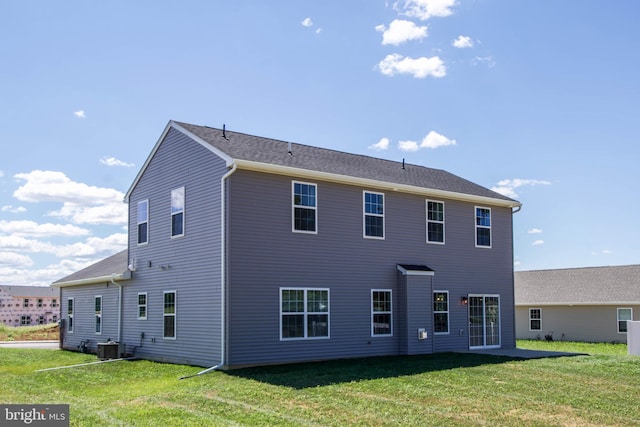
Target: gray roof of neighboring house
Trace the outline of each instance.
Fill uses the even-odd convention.
[[[583,305],[606,304],[640,304],[640,265],[627,265],[625,266],[613,266],[547,270],[523,271],[515,272],[514,288],[516,305]]]
[[[169,125],[176,124],[233,159],[238,159],[267,164],[315,171],[350,177],[363,178],[382,182],[406,185],[494,199],[502,201],[513,202],[513,206],[520,206],[519,202],[443,170],[410,164],[405,164],[403,170],[403,163],[378,158],[288,142],[225,130],[225,138],[221,129],[173,121]],[[292,155],[288,154],[290,143]]]
[[[124,276],[124,277],[118,277],[118,281],[124,278],[128,275],[128,271],[127,267],[128,263],[128,251],[124,250],[91,265],[54,282],[53,285],[73,284],[74,283],[80,284],[84,281],[91,279],[110,277],[113,275]]]
[[[0,286],[0,290],[5,292],[15,298],[28,298],[32,297],[34,298],[59,297],[60,293],[59,289],[53,288],[46,286]]]

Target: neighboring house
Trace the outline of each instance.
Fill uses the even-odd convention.
[[[615,266],[515,272],[516,332],[517,339],[543,339],[548,336],[555,340],[562,340],[596,342],[627,342],[627,320],[640,320],[640,264],[639,265]]]
[[[3,286],[0,286],[0,324],[8,326],[23,326],[47,324],[57,322],[60,317],[60,290],[52,287],[36,286]]]
[[[62,315],[66,325],[63,348],[76,349],[84,342],[90,351],[108,338],[121,342],[126,353],[147,359],[204,366],[228,367],[382,355],[416,354],[484,348],[515,348],[512,215],[520,203],[445,171],[222,130],[172,121],[168,124],[124,198],[129,205],[129,250],[54,283],[62,292]]]

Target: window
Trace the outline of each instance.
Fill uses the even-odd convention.
[[[185,187],[179,188],[171,191],[171,236],[175,237],[184,235],[184,226],[185,220],[184,216],[185,204]]]
[[[169,339],[176,339],[176,291],[164,291],[164,307],[163,312],[164,324],[164,328],[163,337]]]
[[[43,315],[39,315],[38,318],[38,322],[37,320],[38,325],[42,325],[45,324],[45,317]]]
[[[293,194],[293,231],[300,232],[313,233],[317,233],[317,206],[316,185],[312,184],[297,182],[294,181],[292,190]]]
[[[30,299],[26,298],[24,299],[23,300],[23,308],[28,308],[29,304],[29,300]]]
[[[475,217],[476,239],[476,247],[491,247],[491,209],[489,208],[475,207]]]
[[[43,306],[43,299],[39,298],[38,300],[37,298],[37,306],[38,308],[42,308]]]
[[[94,305],[95,307],[95,333],[97,334],[101,334],[102,332],[102,296],[96,296]]]
[[[138,313],[137,318],[140,320],[146,320],[147,318],[147,294],[145,293],[138,293]]]
[[[445,241],[444,236],[444,204],[443,202],[427,200],[427,242],[430,243],[444,244]]]
[[[627,333],[627,327],[628,329],[627,321],[633,320],[632,313],[632,308],[617,308],[617,329],[618,333]]]
[[[329,338],[329,289],[281,288],[280,293],[281,321],[281,339]]]
[[[384,194],[381,193],[365,192],[363,197],[364,225],[364,236],[367,237],[384,239]]]
[[[448,291],[433,291],[433,302],[434,306],[433,310],[434,316],[434,334],[449,334],[449,296]]]
[[[68,322],[67,327],[67,331],[71,333],[73,333],[74,325],[74,301],[73,297],[68,299],[67,314]]]
[[[393,331],[392,326],[392,294],[391,290],[379,290],[375,289],[371,291],[371,336],[391,336]]]
[[[148,200],[144,200],[137,203],[137,242],[139,245],[148,243],[148,227],[149,209],[148,211],[149,204]],[[172,208],[173,206],[173,196],[172,198]],[[172,210],[172,217],[173,215],[173,208]]]
[[[53,298],[55,299],[50,300],[52,301],[51,303],[51,307],[56,307],[58,306],[57,299]]]
[[[20,325],[23,326],[31,325],[31,316],[26,315],[22,315],[20,321]]]
[[[57,315],[53,315],[52,318],[52,322],[54,323],[58,322],[58,318]]]
[[[541,309],[539,308],[530,308],[529,311],[529,327],[530,331],[538,331],[542,330],[541,319]]]

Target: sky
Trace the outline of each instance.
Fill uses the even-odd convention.
[[[127,247],[127,208],[122,199],[170,119],[305,144],[443,169],[520,201],[523,209],[513,216],[514,269],[523,270],[640,264],[639,191],[640,69],[640,1],[386,0],[170,1],[156,0],[93,2],[71,0],[62,2],[6,0],[0,8],[0,285],[46,285]]]

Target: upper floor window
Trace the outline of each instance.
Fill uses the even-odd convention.
[[[628,329],[627,321],[632,321],[632,308],[617,308],[617,333],[627,333]]]
[[[375,289],[371,291],[371,316],[372,322],[371,336],[392,336],[392,294],[391,290],[379,290]]]
[[[448,291],[433,291],[433,299],[434,329],[434,333],[441,334],[449,334],[449,296]]]
[[[292,186],[293,230],[298,232],[317,233],[317,188],[315,184],[297,182],[293,181]]]
[[[171,191],[171,237],[175,237],[184,235],[184,228],[185,218],[184,214],[185,208],[185,186]]]
[[[281,288],[280,293],[281,335],[281,339],[329,338],[329,289],[306,288]]]
[[[491,208],[477,207],[475,209],[475,218],[476,240],[476,247],[491,247]]]
[[[41,298],[37,299],[37,306],[38,308],[42,308],[43,306],[43,300],[44,299]]]
[[[55,298],[54,297],[51,301],[51,307],[56,307],[58,306],[57,299]]]
[[[541,309],[539,308],[530,308],[529,311],[529,329],[532,331],[538,331],[542,330],[541,319]]]
[[[438,243],[443,244],[445,243],[444,226],[444,202],[427,200],[427,243]]]
[[[137,244],[143,244],[148,243],[148,237],[149,203],[148,199],[138,202],[137,207]],[[173,215],[173,208],[172,213]]]
[[[384,239],[384,194],[365,191],[363,195],[364,232],[365,237],[377,238]]]
[[[24,299],[23,300],[23,308],[28,308],[29,306],[29,300],[30,299],[26,298]]]
[[[94,301],[95,311],[95,333],[97,334],[101,334],[102,332],[102,296],[96,296]]]

